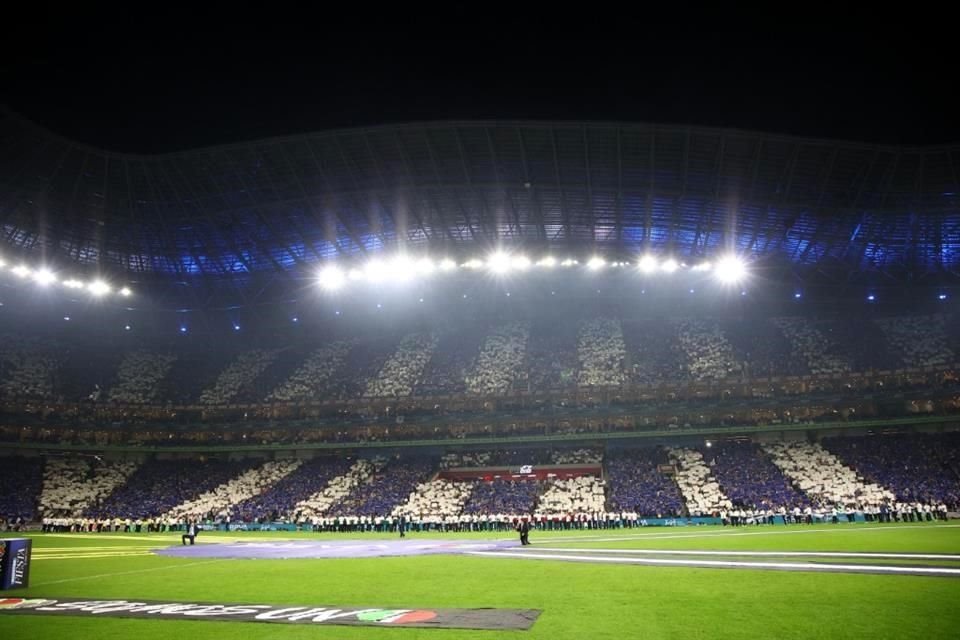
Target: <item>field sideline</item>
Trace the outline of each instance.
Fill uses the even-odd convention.
[[[272,626],[232,622],[63,617],[34,617],[0,614],[0,637],[13,639],[42,637],[150,639],[188,635],[192,638],[234,638],[264,635],[273,638],[662,638],[808,638],[821,633],[838,637],[955,638],[960,620],[960,577],[887,575],[641,565],[530,558],[537,555],[624,558],[671,558],[769,562],[880,563],[886,566],[960,568],[960,524],[895,524],[720,528],[686,528],[532,533],[530,549],[512,549],[521,558],[465,555],[306,560],[199,559],[156,556],[151,550],[179,543],[177,534],[35,534],[31,588],[8,596],[384,607],[493,607],[542,609],[543,613],[530,631],[476,631],[403,628]],[[303,540],[393,540],[384,534],[208,533],[197,539],[201,543]],[[412,534],[412,539],[504,539],[506,533]],[[810,556],[824,552],[844,555],[837,557]],[[852,554],[884,554],[883,559]]]

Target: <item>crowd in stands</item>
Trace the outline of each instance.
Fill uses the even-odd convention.
[[[480,349],[482,333],[475,331],[463,330],[465,331],[447,331],[443,333],[434,352],[433,356],[424,369],[422,381],[415,389],[415,394],[421,396],[438,396],[464,393],[466,389],[466,380]]]
[[[286,460],[268,461],[249,470],[191,499],[174,506],[165,515],[176,520],[210,517],[218,520],[229,521],[233,518],[232,507],[259,494],[291,473],[303,463],[300,459]]]
[[[671,461],[676,467],[676,473],[675,478],[685,502],[687,513],[692,516],[707,516],[729,510],[733,505],[721,488],[719,483],[713,475],[711,468],[704,459],[702,453],[694,449],[673,447],[667,449]]]
[[[410,459],[393,461],[376,467],[373,477],[369,483],[356,485],[350,493],[328,511],[328,515],[337,516],[382,516],[393,513],[394,509],[404,503],[420,483],[426,481],[436,469],[436,462],[431,460]]]
[[[956,432],[941,434],[920,434],[830,438],[823,441],[824,447],[865,479],[893,492],[899,503],[945,504],[954,509],[960,508],[960,468],[957,464],[957,459],[960,454],[960,439]]]
[[[841,463],[839,459],[817,443],[803,442],[772,443],[765,446],[764,451],[774,463],[793,483],[799,490],[821,505],[828,507],[872,507],[895,501],[895,497],[892,492],[874,483],[866,482],[854,471]]]
[[[946,328],[947,323],[944,315],[882,317],[876,321],[886,335],[888,343],[898,352],[904,364],[909,367],[942,367],[954,363],[954,354],[950,346]]]
[[[722,443],[700,451],[707,460],[711,473],[730,502],[730,507],[760,511],[800,508],[805,508],[811,505],[810,499],[795,487],[779,468],[765,454],[764,450],[754,443]]]
[[[671,517],[682,515],[684,508],[684,499],[677,484],[672,478],[661,471],[661,467],[671,466],[668,458],[662,448],[646,448],[623,452],[609,458],[607,462],[607,486],[609,490],[609,503],[612,511],[635,513],[642,516]]]
[[[145,350],[137,350],[127,353],[121,361],[118,369],[116,383],[110,388],[108,396],[110,401],[125,404],[142,404],[155,403],[163,400],[159,396],[162,381],[167,375],[176,358],[174,355],[149,352]]]
[[[494,395],[506,393],[527,375],[524,369],[526,349],[529,336],[529,325],[521,322],[512,322],[498,327],[485,339],[478,355],[472,372],[466,376],[465,385],[468,393],[480,395]]]
[[[384,462],[378,459],[368,460],[359,458],[342,473],[339,467],[332,470],[331,474],[324,474],[326,478],[325,486],[321,488],[314,484],[315,492],[297,502],[295,506],[295,510],[300,520],[307,522],[316,522],[316,519],[327,515],[333,506],[345,502],[352,496],[359,495],[365,486],[371,482],[374,476],[375,469],[382,466]]]
[[[201,393],[199,400],[200,404],[209,405],[225,404],[231,402],[256,380],[259,375],[276,360],[280,352],[276,349],[252,349],[241,354],[221,372],[212,386]]]
[[[720,380],[740,374],[742,370],[741,363],[737,361],[732,347],[715,321],[700,319],[689,319],[679,322],[677,340],[680,350],[684,354],[689,377],[694,380]]]
[[[807,319],[798,317],[778,318],[773,321],[791,343],[793,357],[804,363],[812,375],[833,375],[847,372],[851,369],[849,361],[842,354],[842,346],[831,340]]]
[[[473,483],[436,478],[430,481],[418,484],[405,503],[397,506],[393,509],[391,515],[398,516],[429,518],[437,518],[444,522],[455,516],[459,516],[463,510],[464,503],[469,499]]]
[[[743,370],[743,377],[749,379],[759,379],[780,376],[800,376],[809,374],[809,370],[804,362],[793,356],[790,342],[784,334],[772,321],[766,320],[756,322],[730,321],[721,325],[724,335],[730,343]]]
[[[578,357],[580,365],[578,384],[582,387],[598,387],[619,386],[625,382],[624,365],[626,350],[622,329],[619,319],[600,317],[586,321],[581,325],[578,341]]]
[[[416,385],[420,382],[424,369],[431,358],[438,342],[438,337],[430,332],[406,335],[400,342],[395,352],[386,361],[376,376],[369,381],[364,395],[368,397],[398,397],[411,395]]]
[[[43,482],[44,459],[37,457],[5,456],[0,458],[0,518],[8,523],[25,522],[33,521],[37,512],[37,498],[41,491]]]
[[[119,486],[97,505],[88,509],[87,515],[96,518],[127,518],[140,519],[162,515],[206,492],[211,491],[247,470],[256,462],[252,461],[186,460],[152,460],[143,464],[131,474],[126,483]],[[217,514],[202,514],[212,518]]]
[[[39,499],[39,511],[46,517],[79,517],[90,507],[98,504],[118,487],[125,483],[138,466],[134,461],[105,461],[98,456],[76,457],[48,457],[44,470],[43,486]]]
[[[810,522],[843,518],[852,522],[858,513],[869,521],[925,521],[945,518],[948,510],[960,507],[960,431],[952,433],[830,438],[823,445],[804,442],[758,444],[747,441],[721,440],[701,449],[649,447],[614,451],[603,460],[596,448],[460,452],[436,457],[351,458],[333,455],[309,459],[218,461],[185,457],[137,462],[71,456],[4,457],[0,466],[0,519],[30,521],[42,517],[45,529],[55,531],[163,531],[189,520],[242,523],[285,521],[320,530],[388,530],[402,519],[418,528],[483,529],[485,521],[495,528],[520,518],[531,518],[547,527],[604,528],[635,525],[650,517],[715,516],[730,524],[772,523],[777,515],[790,522]],[[591,469],[584,475],[537,476],[495,470],[498,460],[540,460],[547,464],[565,464],[570,460],[599,462],[603,476]],[[464,476],[437,476],[438,467],[489,467],[491,471]]]
[[[682,379],[684,375],[683,356],[676,342],[674,327],[669,321],[638,321],[622,322],[622,329],[626,345],[628,349],[627,354],[626,372],[628,380],[634,384],[645,385],[654,385],[666,382],[674,382]]]
[[[557,323],[551,319],[537,325],[531,333],[527,350],[527,359],[526,368],[529,373],[527,391],[545,391],[570,388],[576,385],[578,369],[576,324],[570,323]]]
[[[518,480],[502,478],[488,481],[479,481],[475,482],[468,500],[464,506],[464,513],[471,515],[492,514],[510,516],[528,514],[532,512],[539,492],[539,483],[531,480]]]
[[[349,460],[340,457],[332,458],[318,457],[304,462],[276,482],[265,486],[259,493],[234,504],[231,510],[233,519],[245,522],[278,521],[284,519],[299,519],[302,515],[296,508],[298,504],[307,501],[312,497],[325,491],[332,480],[347,473],[350,466]]]
[[[540,497],[535,509],[535,515],[548,517],[578,513],[590,514],[595,513],[606,513],[606,501],[603,483],[600,478],[590,475],[583,475],[578,477],[563,479],[557,479],[550,482],[546,490]]]
[[[53,379],[60,363],[55,345],[39,339],[2,334],[0,338],[0,396],[20,398],[45,398],[52,396],[54,388]]]
[[[352,347],[352,343],[344,341],[337,341],[313,351],[302,364],[282,383],[267,396],[266,400],[284,402],[310,400],[327,397],[331,390],[334,377],[341,367],[348,353]]]

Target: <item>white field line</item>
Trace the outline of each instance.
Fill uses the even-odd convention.
[[[828,528],[802,528],[787,530],[774,530],[764,529],[745,532],[727,529],[710,532],[700,532],[685,534],[665,534],[661,535],[641,534],[603,537],[599,536],[582,536],[566,538],[547,536],[543,538],[555,544],[570,544],[582,541],[595,542],[606,542],[640,540],[678,539],[695,538],[734,537],[772,535],[786,535],[831,532],[841,532],[846,533],[868,531],[898,531],[908,529],[923,529],[958,528],[960,524],[930,526],[926,525],[882,526],[843,528],[839,525]]]
[[[147,550],[159,548],[156,544],[147,546],[139,545],[114,545],[112,546],[107,546],[87,547],[83,546],[77,547],[34,547],[32,550],[33,554],[43,553],[48,552],[52,553],[69,551],[70,552],[79,552],[113,550]]]
[[[140,551],[142,552],[114,553],[104,552],[96,554],[71,554],[51,555],[33,556],[33,560],[39,561],[42,560],[61,560],[84,559],[95,558],[97,559],[106,558],[138,556],[150,556],[155,555],[148,551]]]
[[[145,573],[150,572],[184,568],[215,563],[223,561],[223,558],[183,564],[179,564],[135,570],[109,573],[86,576],[82,576],[32,584],[31,588],[79,581],[109,578],[119,576]]]
[[[167,536],[147,535],[120,535],[109,532],[102,533],[87,534],[77,533],[51,533],[43,534],[43,538],[37,539],[55,539],[59,538],[68,539],[96,539],[101,541],[120,540],[154,541],[167,542],[176,538],[179,533],[173,532]]]
[[[954,554],[891,553],[873,552],[820,552],[798,551],[738,551],[704,550],[640,549],[596,548],[587,547],[577,548],[560,548],[542,547],[538,545],[535,551],[560,552],[603,553],[647,555],[726,556],[771,557],[825,557],[848,558],[874,558],[928,560],[947,560],[960,561],[960,555]]]
[[[643,558],[632,558],[604,556],[500,552],[479,552],[468,552],[469,555],[530,559],[540,559],[649,565],[654,566],[674,566],[700,568],[713,568],[768,569],[814,571],[827,572],[832,571],[866,573],[882,573],[943,576],[960,576],[960,569],[933,567],[909,567],[861,564],[828,564],[725,561],[709,560],[686,560]]]

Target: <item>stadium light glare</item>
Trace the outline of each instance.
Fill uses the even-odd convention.
[[[374,258],[369,261],[364,268],[364,275],[369,282],[374,283],[381,283],[389,274],[389,270],[386,264],[380,259]]]
[[[942,293],[938,295],[938,299],[942,301],[946,300],[948,296],[947,295],[947,294]]]
[[[650,274],[656,271],[659,266],[655,257],[651,255],[644,255],[638,263],[638,267],[641,272],[646,274]]]
[[[516,270],[521,271],[525,271],[530,268],[531,262],[529,258],[525,256],[521,255],[519,256],[515,256],[511,261],[511,267]]]
[[[105,282],[101,280],[96,280],[87,285],[88,291],[95,296],[101,296],[105,295],[111,291],[110,286]]]
[[[672,273],[676,271],[679,267],[678,263],[674,258],[669,258],[663,262],[660,266],[661,270],[666,273]]]
[[[364,275],[363,271],[357,268],[353,268],[348,271],[347,276],[350,280],[354,280],[355,281],[363,279]]]
[[[62,285],[68,288],[75,289],[80,289],[85,287],[84,282],[74,279],[69,279],[62,282]]]
[[[419,275],[430,275],[435,271],[436,267],[435,263],[431,259],[424,257],[417,261],[416,266],[416,270]]]
[[[489,271],[496,274],[503,274],[510,270],[511,265],[511,261],[508,255],[502,252],[496,252],[489,255],[486,262],[486,265]]]
[[[6,266],[6,262],[4,260],[0,259],[0,269],[4,268]]]
[[[449,258],[444,258],[440,263],[439,267],[443,271],[447,272],[452,270],[456,268],[456,262]]]
[[[873,302],[876,300],[876,296],[873,294],[869,294],[867,297],[867,301],[872,302]]]
[[[604,267],[606,263],[603,259],[598,256],[594,256],[588,261],[587,265],[589,269],[595,271],[600,269]]]
[[[129,297],[132,293],[131,289],[127,287],[124,287],[119,290],[120,295],[124,296],[125,297]]]
[[[550,256],[546,256],[537,262],[538,266],[547,268],[551,268],[556,267],[557,261],[554,257]]]
[[[570,258],[566,259],[561,262],[561,266],[566,267],[570,267],[578,263],[576,261]]]
[[[321,287],[330,291],[335,291],[341,288],[345,283],[346,279],[342,270],[335,266],[326,266],[318,273],[318,282]]]
[[[462,266],[468,269],[481,269],[484,265],[483,261],[476,259],[472,259],[465,262]]]
[[[724,284],[734,284],[743,280],[747,274],[746,263],[737,256],[727,256],[718,262],[714,271],[714,275],[718,281]]]
[[[406,256],[397,256],[384,266],[382,274],[379,271],[380,267],[378,263],[374,268],[373,278],[378,279],[383,279],[388,275],[397,282],[409,282],[416,274],[417,266],[411,259]],[[370,263],[374,264],[375,260]]]
[[[32,276],[36,283],[41,286],[46,286],[55,282],[56,282],[56,277],[53,272],[46,268],[41,268],[33,273]]]
[[[691,270],[697,272],[709,272],[713,267],[712,262],[706,261],[697,264],[693,266]],[[718,269],[720,266],[718,263]]]
[[[17,276],[23,278],[29,276],[31,272],[29,268],[24,265],[19,265],[10,270]]]

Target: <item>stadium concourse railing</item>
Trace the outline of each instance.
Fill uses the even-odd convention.
[[[654,440],[660,441],[693,438],[701,439],[714,437],[718,439],[795,432],[878,431],[892,433],[914,428],[953,429],[960,427],[960,416],[920,416],[916,417],[809,423],[682,428],[592,433],[574,433],[542,435],[503,436],[409,440],[380,440],[376,441],[235,444],[215,444],[170,446],[131,445],[107,445],[92,443],[0,442],[0,449],[16,450],[139,453],[260,453],[272,451],[281,452],[312,450],[359,450],[422,447],[458,448],[473,445],[510,445],[525,444],[590,443],[596,445],[616,442]]]
[[[57,415],[61,417],[82,416],[103,420],[142,421],[193,423],[261,420],[292,421],[328,417],[342,419],[346,416],[385,415],[401,416],[421,412],[491,412],[547,406],[626,406],[670,402],[680,403],[700,400],[773,399],[824,393],[874,392],[937,386],[946,383],[960,383],[960,365],[848,373],[843,374],[770,377],[742,380],[667,382],[651,385],[630,384],[613,387],[580,387],[548,391],[517,391],[496,395],[473,396],[468,394],[390,397],[367,397],[310,401],[231,404],[216,405],[122,404],[107,402],[56,402],[49,399],[0,399],[0,410],[7,416]]]

